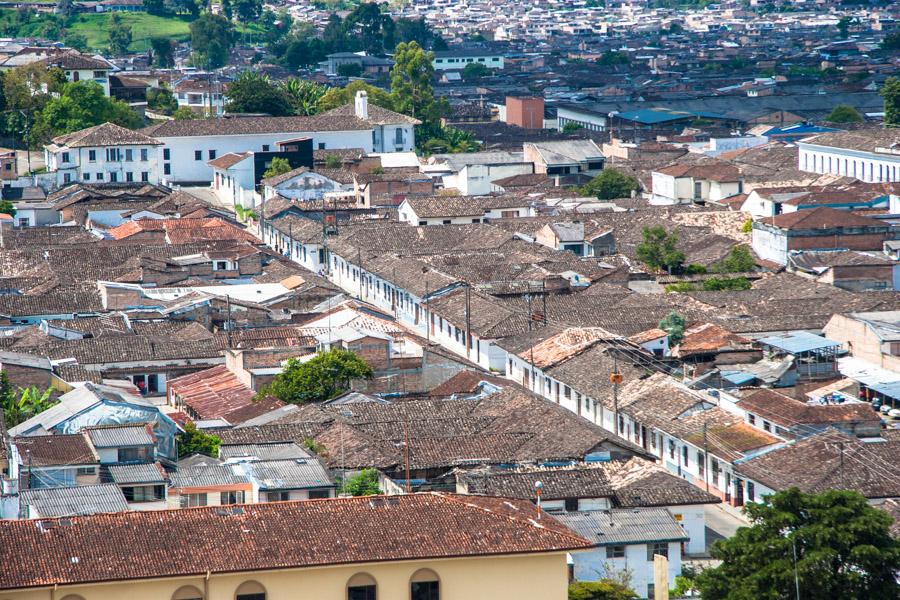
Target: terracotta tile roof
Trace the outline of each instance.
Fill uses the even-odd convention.
[[[894,144],[900,143],[900,130],[887,128],[867,128],[854,131],[844,131],[825,133],[801,140],[805,143],[821,146],[873,152],[878,148],[889,148]]]
[[[227,169],[242,161],[252,154],[249,152],[243,152],[237,153],[231,152],[214,159],[207,162],[209,166],[219,169]]]
[[[808,437],[740,463],[735,468],[736,473],[759,482],[776,491],[797,487],[803,492],[814,493],[835,489],[855,490],[869,498],[879,498],[900,497],[900,440],[895,439],[874,443],[865,442],[832,429]]]
[[[738,403],[738,407],[775,423],[783,425],[788,429],[792,429],[795,425],[811,424],[816,425],[847,422],[880,422],[880,416],[872,408],[870,404],[859,402],[839,404],[808,404],[770,389],[760,389],[743,396]]]
[[[224,418],[226,414],[250,407],[253,403],[255,392],[241,382],[236,375],[227,369],[225,365],[218,366],[170,380],[167,387],[198,418],[202,420]]]
[[[131,130],[112,123],[106,123],[57,137],[52,140],[54,144],[71,148],[86,147],[114,146],[127,144],[132,145],[162,145],[161,141],[140,132]]]
[[[834,228],[889,228],[890,224],[884,221],[856,215],[848,211],[835,209],[823,206],[812,209],[802,210],[761,219],[763,223],[787,230],[804,230]]]
[[[549,337],[530,347],[517,352],[518,356],[528,361],[538,368],[542,369],[553,366],[574,356],[589,348],[600,340],[608,340],[614,337],[610,332],[598,327],[572,327],[564,330],[558,334]]]
[[[162,578],[181,576],[376,562],[552,552],[590,548],[590,544],[547,515],[537,524],[535,509],[529,502],[429,493],[387,497],[367,497],[244,505],[225,514],[219,507],[158,511],[138,511],[78,517],[69,520],[11,521],[0,522],[0,562],[17,567],[0,571],[0,590],[94,582]],[[141,547],[142,560],[132,560],[122,549]]]
[[[146,218],[127,222],[107,231],[114,240],[124,240],[136,234],[147,232],[163,232],[169,244],[178,245],[192,243],[204,240],[212,241],[217,240],[259,242],[253,235],[217,217],[205,218],[157,219]]]
[[[726,163],[715,163],[711,164],[675,164],[658,170],[658,172],[678,178],[683,177],[691,177],[697,179],[703,179],[720,182],[733,182],[740,181],[741,177],[740,171],[735,167]]]
[[[685,329],[683,340],[673,351],[673,355],[682,358],[697,354],[717,352],[725,350],[740,350],[752,348],[752,342],[748,339],[733,333],[716,324],[708,323],[697,323]]]
[[[77,465],[98,463],[99,459],[86,434],[78,432],[78,434],[30,436],[13,438],[12,443],[16,446],[25,465],[30,464],[35,467],[66,465]]]

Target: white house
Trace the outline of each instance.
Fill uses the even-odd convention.
[[[492,53],[486,50],[476,50],[457,50],[435,51],[433,63],[434,68],[439,71],[448,70],[463,70],[467,64],[481,64],[488,68],[502,70],[504,67],[504,56]]]
[[[61,69],[64,73],[67,80],[71,82],[84,81],[92,81],[101,85],[106,96],[110,95],[109,73],[116,68],[105,59],[84,54],[74,50],[66,52],[51,56],[44,60],[47,66]]]
[[[214,179],[212,185],[213,193],[225,204],[235,206],[253,207],[257,204],[255,188],[255,171],[252,151],[237,153],[232,152],[208,161],[209,166],[213,168]]]
[[[900,182],[900,129],[863,129],[863,130],[828,133],[811,137],[797,143],[799,150],[799,169],[806,172],[853,177],[865,182]]]
[[[526,162],[522,153],[501,151],[483,152],[448,154],[440,154],[430,157],[421,170],[435,178],[440,177],[444,187],[456,189],[462,196],[475,196],[491,194],[492,189],[491,182],[515,175],[534,173],[534,163]]]
[[[103,124],[54,138],[51,143],[44,146],[46,167],[49,174],[55,174],[55,186],[62,186],[73,182],[101,183],[132,182],[159,183],[157,159],[157,150],[161,142],[143,133],[127,129],[111,123]]]
[[[663,205],[678,204],[688,204],[693,202],[718,201],[742,193],[742,178],[738,168],[724,163],[690,164],[674,164],[652,172],[652,191],[650,197],[651,204]]]
[[[231,117],[185,120],[170,120],[145,128],[142,132],[161,141],[162,179],[172,183],[208,183],[214,179],[213,167],[208,162],[228,153],[267,152],[274,150],[281,142],[302,138],[311,138],[314,150],[360,148],[367,152],[410,152],[415,146],[414,127],[419,120],[369,104],[366,93],[360,90],[355,98],[355,102],[314,116],[304,117]]]

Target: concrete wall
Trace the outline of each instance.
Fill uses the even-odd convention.
[[[441,600],[471,600],[477,598],[489,598],[493,600],[564,600],[567,596],[566,553],[549,554],[374,563],[345,566],[279,570],[232,574],[212,574],[206,582],[204,576],[69,586],[62,586],[54,592],[49,588],[37,590],[0,592],[1,600],[73,600],[66,595],[79,595],[85,600],[170,600],[181,586],[191,585],[201,592],[208,586],[207,600],[234,600],[237,589],[244,582],[256,581],[265,588],[268,600],[345,600],[347,583],[357,573],[367,573],[376,580],[378,598],[403,600],[409,597],[409,583],[412,575],[424,567],[435,572],[441,583]]]
[[[544,120],[544,99],[541,97],[513,97],[511,96],[506,98],[506,123],[528,129],[542,129]]]
[[[866,182],[893,182],[900,181],[900,155],[879,154],[840,148],[832,148],[810,144],[800,142],[799,147],[798,168],[803,171],[823,174],[828,173],[841,176],[853,177]]]
[[[631,580],[630,587],[641,597],[648,597],[648,584],[652,584],[654,580],[653,574],[654,564],[652,559],[647,561],[647,544],[633,544],[625,546],[625,556],[621,558],[607,558],[605,547],[599,547],[587,552],[581,552],[573,554],[575,580],[581,581],[597,581],[606,577],[613,577],[626,571],[631,574]],[[681,573],[681,563],[680,544],[676,542],[669,542],[668,547],[668,572],[669,586],[674,587],[674,578]]]

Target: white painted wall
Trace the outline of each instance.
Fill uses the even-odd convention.
[[[605,547],[600,547],[584,552],[572,553],[572,557],[574,564],[574,578],[579,581],[596,581],[626,571],[631,573],[631,588],[641,597],[647,597],[647,585],[653,582],[653,559],[647,561],[647,544],[626,545],[624,558],[607,558]],[[676,542],[669,542],[668,547],[668,576],[670,588],[674,586],[674,578],[681,573],[681,565],[680,544]]]
[[[799,151],[798,168],[802,171],[815,173],[854,177],[866,182],[895,182],[900,181],[900,154],[894,155],[861,151],[839,148],[833,148],[798,142]]]

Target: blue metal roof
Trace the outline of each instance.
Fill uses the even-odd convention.
[[[784,127],[775,127],[765,132],[764,136],[781,135],[801,135],[823,133],[838,131],[838,129],[804,123],[799,123]]]
[[[803,331],[799,331],[792,333],[767,337],[757,340],[762,344],[773,347],[788,353],[793,354],[818,350],[829,348],[839,347],[841,343],[826,338]]]
[[[742,371],[729,370],[727,371],[722,371],[721,374],[722,378],[735,385],[741,385],[750,383],[755,379],[755,375]]]
[[[652,124],[687,119],[704,118],[714,118],[718,119],[725,118],[720,115],[711,113],[687,111],[680,111],[661,109],[640,109],[640,110],[620,112],[614,115],[622,119],[647,124]]]

